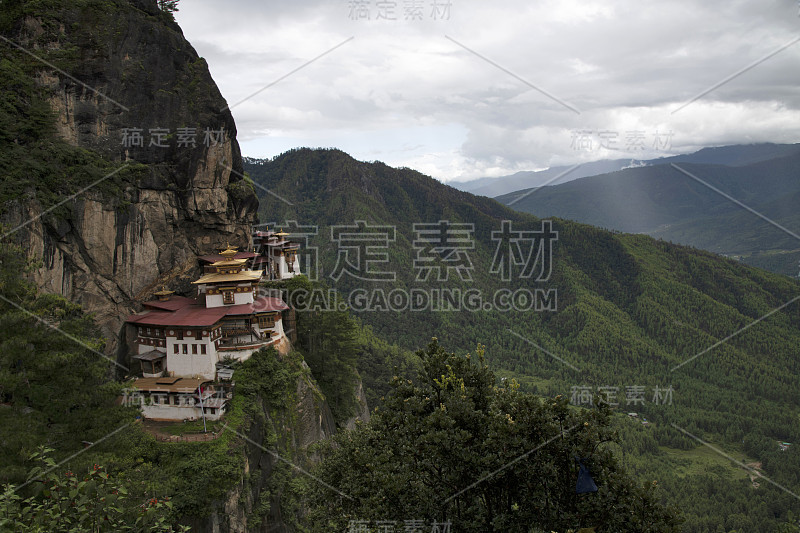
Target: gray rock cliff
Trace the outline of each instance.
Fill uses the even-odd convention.
[[[3,31],[7,38],[48,63],[16,50],[13,56],[32,65],[36,86],[53,110],[55,136],[65,142],[101,155],[106,162],[140,164],[138,181],[119,184],[120,193],[113,199],[93,186],[66,201],[67,213],[52,214],[30,193],[3,206],[2,221],[8,229],[25,225],[12,236],[25,244],[31,257],[41,262],[30,277],[45,291],[59,293],[95,314],[108,340],[109,353],[117,346],[123,319],[163,284],[182,293],[191,291],[189,282],[199,274],[195,257],[231,245],[242,247],[249,245],[249,228],[255,221],[258,202],[250,186],[242,180],[242,165],[234,121],[203,60],[188,43],[170,15],[159,11],[155,0],[118,0],[101,2],[84,0],[71,2],[26,3],[11,26]],[[140,134],[141,146],[133,139]]]

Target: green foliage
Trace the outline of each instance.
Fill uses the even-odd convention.
[[[340,301],[334,300],[334,310],[326,311],[298,311],[296,324],[299,348],[315,379],[325,396],[337,423],[345,421],[355,414],[356,400],[354,393],[358,378],[356,366],[360,350],[358,324],[344,308],[340,308]],[[326,287],[311,282],[304,276],[298,276],[276,285],[283,286],[288,301],[293,301],[298,291],[309,293],[314,290],[328,291]]]
[[[312,519],[319,531],[344,530],[350,520],[395,520],[424,519],[426,523],[451,521],[455,531],[529,531],[533,528],[562,531],[568,528],[591,527],[612,531],[678,531],[679,520],[661,504],[654,484],[642,488],[624,473],[606,444],[613,440],[605,408],[588,411],[570,408],[564,397],[547,400],[519,391],[514,381],[497,388],[494,375],[484,363],[482,347],[478,348],[476,358],[448,353],[435,340],[419,354],[424,368],[418,382],[395,378],[392,392],[368,424],[338,434],[326,448],[316,475],[342,493],[338,494],[319,484],[312,500]],[[583,458],[599,488],[598,492],[578,495],[575,491],[577,472],[575,457]]]
[[[235,372],[236,390],[224,419],[227,428],[213,441],[194,443],[162,443],[141,447],[132,442],[120,447],[118,457],[119,467],[140,484],[141,490],[148,492],[159,491],[171,496],[176,517],[206,517],[227,498],[228,494],[241,480],[244,464],[244,455],[248,445],[242,438],[243,434],[268,449],[275,447],[278,438],[274,427],[278,422],[268,416],[268,412],[281,412],[292,397],[298,370],[295,364],[282,361],[273,347],[256,351],[249,359],[238,364]]]
[[[790,511],[788,518],[788,522],[782,525],[782,526],[778,531],[778,533],[800,533],[800,520],[797,520]]]
[[[41,443],[57,440],[62,447],[79,448],[82,440],[93,441],[132,420],[132,410],[113,405],[123,386],[111,380],[113,363],[102,355],[104,343],[91,317],[83,314],[79,307],[56,295],[37,295],[34,287],[20,277],[26,266],[24,252],[14,244],[0,243],[0,359],[0,424],[4,429],[4,437],[0,442],[0,452],[6,459],[0,469],[0,480],[6,483],[23,481],[26,461]]]
[[[52,449],[41,448],[30,457],[37,465],[29,471],[27,485],[34,487],[35,494],[25,498],[17,494],[20,487],[6,485],[0,498],[0,530],[4,531],[97,533],[106,532],[156,532],[189,531],[188,527],[173,528],[168,519],[171,503],[168,498],[152,498],[145,500],[133,498],[122,484],[107,473],[105,469],[96,464],[81,476],[69,470],[64,472],[51,456]]]
[[[278,415],[293,406],[295,384],[301,371],[300,360],[291,354],[282,362],[275,349],[261,350],[236,367],[236,392],[224,421],[228,426],[215,441],[195,443],[161,443],[142,430],[141,423],[132,424],[135,409],[115,405],[115,400],[121,395],[123,384],[113,381],[114,363],[101,355],[104,344],[91,317],[83,314],[79,307],[56,295],[40,294],[20,276],[28,267],[22,248],[10,243],[0,243],[0,420],[3,431],[0,452],[4,458],[0,472],[1,482],[20,485],[30,478],[30,455],[42,445],[58,442],[57,451],[47,454],[68,460],[63,468],[78,472],[90,468],[93,463],[106,465],[103,471],[123,485],[131,501],[171,498],[159,513],[171,524],[180,517],[205,517],[226,499],[230,490],[240,481],[244,464],[244,443],[237,433],[245,434],[271,448],[277,444],[277,433],[267,413],[271,411]],[[37,492],[31,500],[17,500],[9,493],[5,504],[8,511],[30,509],[22,519],[28,520],[34,511],[41,518],[56,512]],[[276,495],[291,483],[290,475],[275,480]],[[84,441],[97,443],[78,455]],[[41,531],[66,530],[42,526]],[[276,466],[276,474],[286,467]],[[136,520],[127,520],[132,527]]]
[[[297,377],[296,372],[292,372],[287,364],[281,361],[277,351],[273,348],[262,348],[245,361],[238,364],[236,368],[237,393],[248,399],[247,405],[254,405],[258,402],[264,402],[270,409],[279,409],[286,406],[285,399],[286,391],[290,390]]]
[[[158,0],[158,5],[161,10],[170,14],[178,11],[178,6],[179,0]]]
[[[657,161],[652,165],[628,169],[547,187],[516,201],[526,191],[518,191],[498,196],[497,200],[507,205],[514,200],[513,209],[541,216],[553,216],[632,233],[646,233],[655,237],[735,257],[749,264],[795,277],[798,271],[797,239],[742,208],[669,165],[669,160]],[[800,153],[799,145],[775,146],[775,152],[765,160],[742,166],[735,162],[736,157],[748,151],[748,147],[727,147],[731,153],[721,159],[734,165],[679,163],[680,167],[766,216],[783,227],[797,230],[800,220],[796,208],[800,194],[796,174]]]
[[[109,161],[95,152],[71,145],[56,135],[55,116],[48,100],[46,90],[35,82],[43,67],[41,62],[12,47],[0,60],[0,84],[3,88],[0,99],[0,211],[5,203],[33,196],[46,208],[92,184],[95,193],[118,202],[126,187],[136,183],[148,172],[145,165],[130,163],[123,165]],[[37,54],[60,67],[67,67],[72,51],[67,45],[48,53],[49,45],[37,50]],[[66,214],[66,206],[51,213],[48,218]],[[34,12],[30,2],[17,16]],[[5,26],[13,23],[9,20],[0,25]],[[2,47],[10,48],[5,42]]]
[[[375,334],[371,326],[361,325],[360,336],[360,350],[357,367],[363,386],[368,406],[372,407],[380,405],[382,398],[390,392],[393,376],[401,376],[411,379],[416,379],[421,368],[421,362],[414,352],[401,348],[382,339]]]
[[[338,424],[354,416],[357,403],[354,394],[357,383],[361,378],[368,406],[377,405],[383,395],[389,391],[391,376],[399,374],[413,377],[419,366],[419,361],[411,351],[405,350],[378,337],[370,326],[366,326],[349,312],[344,302],[336,296],[330,303],[332,310],[299,310],[296,314],[299,347],[325,397]],[[325,284],[308,280],[306,276],[298,276],[289,280],[268,284],[284,290],[287,301],[292,302],[300,290],[308,295],[312,291],[328,294],[328,288]]]

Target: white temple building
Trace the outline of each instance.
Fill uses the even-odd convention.
[[[289,279],[301,273],[297,255],[300,244],[286,239],[290,234],[282,231],[276,232],[267,229],[266,231],[254,231],[253,240],[256,252],[253,261],[254,268],[264,268],[266,280],[282,280]]]
[[[282,312],[290,309],[279,297],[259,294],[258,286],[264,275],[264,270],[246,270],[245,265],[255,254],[244,253],[247,257],[236,257],[243,253],[229,247],[219,254],[220,259],[211,262],[203,276],[192,283],[198,288],[195,298],[176,296],[166,289],[155,293],[157,299],[144,303],[145,312],[127,317],[128,331],[132,333],[134,349],[132,358],[140,363],[142,378],[137,379],[134,385],[145,397],[148,408],[143,409],[146,418],[180,419],[196,418],[199,401],[205,398],[204,408],[215,410],[207,418],[221,415],[226,405],[213,396],[204,398],[211,389],[209,382],[230,379],[229,369],[217,364],[231,359],[246,360],[257,350],[272,345],[284,353],[291,347],[283,329]]]

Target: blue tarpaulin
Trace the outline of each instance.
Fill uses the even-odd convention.
[[[591,492],[596,492],[598,489],[590,474],[588,467],[583,464],[583,459],[575,458],[579,465],[579,471],[576,486],[576,493],[579,494]]]

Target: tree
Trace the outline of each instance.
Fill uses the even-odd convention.
[[[343,301],[333,297],[324,310],[307,309],[298,311],[296,324],[299,347],[318,384],[323,392],[337,423],[342,423],[353,415],[357,406],[355,391],[359,378],[356,367],[361,346],[358,325],[354,318],[348,313]],[[314,297],[321,295],[331,295],[327,287],[320,283],[312,283],[306,276],[297,276],[289,280],[274,284],[286,290],[286,298],[292,307],[297,308],[296,299],[299,293],[313,301]]]
[[[789,511],[786,523],[781,525],[778,531],[780,533],[800,533],[800,520],[796,519],[791,511]]]
[[[560,531],[589,527],[611,531],[677,532],[680,520],[658,502],[655,481],[642,488],[623,472],[606,445],[615,438],[609,427],[609,411],[599,406],[591,411],[571,408],[563,396],[548,400],[520,392],[515,381],[495,385],[495,377],[484,362],[481,346],[476,358],[448,353],[435,340],[424,350],[417,352],[424,365],[419,382],[395,378],[390,396],[367,424],[359,424],[355,430],[338,433],[322,450],[323,459],[315,474],[329,486],[315,484],[311,516],[318,530],[343,530],[356,519],[370,522],[421,519],[428,524],[451,522],[453,530],[471,532],[504,531],[528,532],[532,530]],[[599,489],[594,493],[576,494],[578,469],[577,457],[587,466]]]
[[[25,479],[27,468],[25,464],[32,452],[42,443],[58,442],[61,449],[79,449],[82,440],[95,441],[133,418],[132,409],[114,405],[123,385],[112,381],[113,362],[102,354],[104,340],[91,316],[84,314],[79,306],[58,295],[37,293],[36,287],[22,278],[22,273],[31,267],[21,246],[0,241],[0,400],[5,406],[0,412],[0,426],[5,431],[0,443],[0,453],[5,459],[0,466],[0,482],[18,483]]]
[[[54,450],[42,447],[30,457],[40,464],[29,471],[29,480],[25,485],[36,493],[26,498],[18,495],[18,490],[23,488],[6,485],[0,497],[0,530],[7,531],[46,532],[54,531],[73,532],[170,532],[175,531],[168,521],[168,515],[172,505],[169,499],[153,498],[140,502],[129,497],[126,489],[98,465],[82,476],[70,471],[62,472],[49,454]],[[182,525],[177,531],[186,532],[189,528]]]

